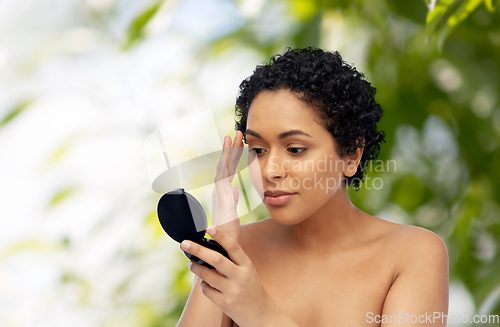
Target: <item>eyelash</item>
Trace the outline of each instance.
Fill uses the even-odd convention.
[[[297,148],[287,148],[290,149],[301,149],[303,150],[297,153],[292,153],[297,155],[302,153],[306,151],[307,148],[299,148],[295,147]],[[265,149],[257,148],[250,148],[249,151],[254,151],[258,156],[258,154],[262,154],[263,153],[259,153],[255,150],[263,150]]]

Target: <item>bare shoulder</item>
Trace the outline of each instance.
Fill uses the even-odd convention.
[[[400,227],[394,230],[390,238],[390,242],[406,251],[411,251],[416,253],[423,252],[434,253],[447,252],[446,246],[442,238],[432,231],[421,227],[408,225],[400,225]]]
[[[443,269],[447,269],[448,265],[448,252],[445,242],[436,233],[424,228],[416,226],[396,224],[399,225],[387,234],[386,243],[393,253],[394,257],[398,261],[397,272],[398,273],[406,269],[413,269],[419,266],[424,266]]]
[[[415,251],[419,252],[447,252],[445,243],[437,234],[430,230],[417,226],[400,224],[365,214],[368,217],[371,224],[369,228],[375,231],[374,234],[389,247],[395,250],[406,253]]]
[[[447,313],[449,292],[448,287],[449,265],[447,248],[443,240],[436,233],[421,227],[397,224],[396,228],[389,233],[386,238],[386,248],[394,266],[393,280],[384,302],[382,314],[388,316],[402,312],[442,312]]]

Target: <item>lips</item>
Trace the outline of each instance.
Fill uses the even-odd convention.
[[[295,193],[287,193],[289,194],[284,194],[276,196],[265,196],[265,199],[268,204],[272,206],[278,207],[285,206],[285,204],[289,202],[295,197]]]
[[[274,190],[272,191],[268,190],[264,192],[264,195],[269,196],[274,196],[287,195],[296,194],[293,192],[289,192],[278,190]]]

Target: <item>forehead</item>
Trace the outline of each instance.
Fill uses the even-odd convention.
[[[306,131],[310,134],[320,127],[313,110],[307,103],[301,100],[294,94],[287,90],[280,90],[276,91],[268,90],[263,90],[255,97],[250,106],[247,121],[247,129],[257,130],[264,132],[264,130],[299,129]]]

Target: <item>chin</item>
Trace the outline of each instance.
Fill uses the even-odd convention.
[[[282,210],[282,208],[272,207],[274,206],[266,205],[271,218],[275,223],[282,225],[295,225],[301,222],[307,218],[305,214],[301,213],[296,210]]]
[[[328,199],[323,199],[318,195],[315,200],[314,197],[306,199],[301,199],[301,201],[297,201],[292,205],[287,205],[280,207],[270,205],[264,201],[264,204],[269,212],[272,219],[277,223],[283,225],[295,225],[304,222],[320,210],[322,210],[324,206],[328,201]]]

